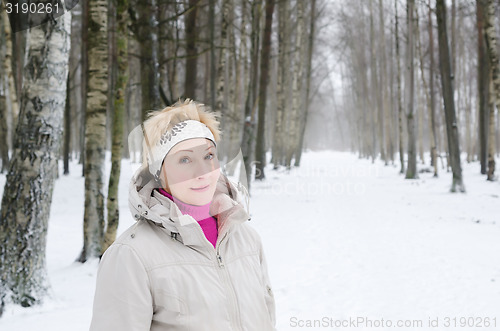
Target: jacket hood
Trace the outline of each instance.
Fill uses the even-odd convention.
[[[193,244],[196,239],[192,230],[197,224],[196,220],[189,215],[183,215],[176,204],[156,190],[159,186],[149,171],[147,167],[141,166],[132,177],[129,187],[129,207],[132,214],[136,221],[144,219],[148,219],[169,231],[171,235],[182,242],[186,245]],[[248,193],[242,184],[235,184],[231,181],[221,172],[210,208],[210,214],[217,219],[219,235],[240,224],[250,219],[248,210],[246,210],[242,199],[248,199]]]

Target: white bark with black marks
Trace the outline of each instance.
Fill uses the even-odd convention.
[[[106,132],[106,115],[108,90],[107,33],[107,0],[90,0],[89,5],[88,63],[88,82],[85,133],[85,197],[84,220],[84,245],[78,261],[85,262],[88,258],[100,256],[103,237],[104,217],[104,201],[103,190]]]
[[[46,237],[54,182],[57,176],[66,92],[66,80],[68,72],[68,56],[70,49],[70,27],[71,15],[63,15],[53,21],[29,29],[27,44],[27,60],[24,72],[20,111],[13,149],[13,155],[7,176],[2,200],[0,222],[0,316],[2,312],[3,303],[7,300],[26,307],[40,303],[46,293],[48,285],[45,261]]]

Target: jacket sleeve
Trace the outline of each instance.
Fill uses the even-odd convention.
[[[275,305],[275,301],[271,283],[270,280],[267,267],[267,263],[265,255],[263,249],[262,243],[260,243],[260,255],[261,265],[262,269],[263,281],[265,288],[265,298],[270,318],[271,322],[273,326],[274,330],[276,330],[276,320]]]
[[[130,246],[116,243],[109,247],[103,256],[98,269],[92,319],[90,331],[107,331],[111,330],[130,331],[150,330],[153,311],[153,305],[149,279],[145,267],[136,252]]]

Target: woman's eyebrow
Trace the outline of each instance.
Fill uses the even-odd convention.
[[[193,150],[180,150],[174,153],[175,154],[185,151],[192,152],[193,152]],[[209,150],[207,149],[213,148],[213,146],[209,146],[206,150]]]

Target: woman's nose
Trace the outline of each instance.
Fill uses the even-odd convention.
[[[216,170],[214,163],[212,162],[208,162],[205,160],[202,162],[198,162],[195,167],[195,172],[194,177],[197,178],[203,178],[210,175],[212,171]]]

